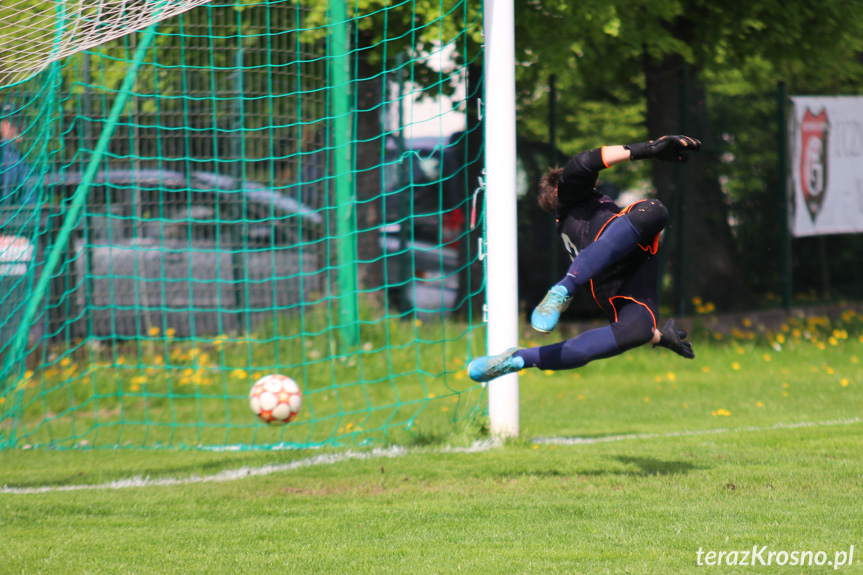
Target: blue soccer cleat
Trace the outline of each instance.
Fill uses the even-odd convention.
[[[543,299],[533,312],[531,318],[532,327],[537,331],[544,333],[549,333],[555,328],[560,318],[561,313],[569,307],[571,301],[571,297],[563,286],[557,285],[550,289]]]
[[[468,369],[471,379],[478,382],[487,382],[495,378],[511,373],[516,372],[524,368],[524,359],[513,355],[517,351],[524,348],[513,347],[508,349],[503,354],[478,357],[469,364]]]

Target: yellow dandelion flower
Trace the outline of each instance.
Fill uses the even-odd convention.
[[[794,329],[792,332],[792,337],[800,339],[798,338],[800,338],[802,334],[800,330],[798,329]]]
[[[699,306],[702,304],[702,300],[701,298],[696,296],[697,297],[693,297],[691,301],[692,301],[693,305],[698,306]]]
[[[859,361],[858,357],[856,356],[851,356],[850,360],[852,364],[853,363],[858,363]]]
[[[711,412],[711,415],[716,416],[731,416],[731,412],[725,409],[721,408]]]
[[[535,444],[530,447],[534,450],[538,449],[539,447],[539,446]]]
[[[417,318],[415,322],[416,327],[419,327],[423,325],[423,323],[421,319]]]
[[[174,337],[176,333],[176,329],[172,328],[168,328],[165,330],[165,334],[168,338],[172,338]]]
[[[702,367],[701,370],[703,373],[709,373],[710,371],[710,367],[705,365],[705,366]]]
[[[447,412],[449,411],[449,407],[447,406],[443,406],[441,409],[442,412]]]
[[[763,359],[765,362],[769,362],[772,360],[772,356],[770,354],[766,353],[763,355]]]
[[[233,379],[245,379],[248,377],[248,373],[244,370],[240,369],[235,369],[231,372],[230,377]]]
[[[687,403],[683,403],[682,405],[684,409],[688,409],[688,407],[689,407]]]
[[[151,326],[148,330],[148,334],[150,337],[154,337],[158,336],[160,332],[159,328],[155,326]]]
[[[579,394],[577,397],[578,400],[584,400],[586,396],[583,394]]]
[[[835,373],[835,371],[833,368],[829,367],[825,368],[825,370],[828,374],[832,374],[831,375]]]
[[[838,339],[834,337],[831,336],[828,340],[829,344],[832,346],[837,346],[838,344]]]
[[[783,391],[782,393],[783,397],[789,397],[789,393],[787,391]]]
[[[815,344],[817,348],[822,350],[826,349],[826,344],[825,344],[822,342],[818,342]]]
[[[722,340],[724,338],[723,334],[719,333],[720,332],[715,332],[713,335],[714,339],[718,340]]]
[[[750,327],[752,326],[752,322],[750,318],[743,318],[742,323],[745,327]]]
[[[783,388],[788,388],[790,387],[789,383],[785,382],[783,382],[782,385]]]
[[[553,375],[554,373],[554,371],[552,370],[545,370],[542,372],[546,375]]]
[[[760,408],[764,407],[764,403],[760,401],[758,401],[757,403],[756,401],[756,406]]]
[[[662,376],[660,375],[658,375],[654,377],[655,382],[661,382],[662,380]]]
[[[775,337],[777,343],[782,344],[784,344],[786,340],[785,339],[784,335],[780,333],[781,334],[777,334],[776,339]]]
[[[840,382],[840,383],[842,387],[846,387],[848,386],[850,382],[849,382],[848,378],[843,378]]]
[[[733,370],[740,370],[741,367],[739,363],[735,362],[731,364],[731,366]]]
[[[643,400],[645,402],[650,402],[650,398],[648,397],[644,397]]]
[[[463,371],[459,371],[455,373],[454,378],[454,379],[459,380],[463,379],[464,377],[464,373]]]
[[[71,359],[67,356],[66,356],[61,359],[60,364],[62,367],[66,367],[70,365],[71,363]]]
[[[127,361],[125,357],[121,356],[117,357],[117,358],[115,363],[118,365],[123,365],[127,363]]]
[[[738,346],[736,349],[736,352],[739,354],[745,354],[745,349],[741,347]]]
[[[432,399],[436,397],[436,394],[434,393],[428,393],[428,398]]]
[[[672,381],[676,381],[676,374],[673,372],[668,372],[667,375],[668,380],[674,382]]]

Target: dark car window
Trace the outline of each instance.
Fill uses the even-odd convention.
[[[151,169],[138,172],[130,170],[115,170],[110,173],[110,184],[103,183],[107,173],[100,174],[90,188],[83,219],[79,225],[79,235],[97,243],[114,243],[142,239],[213,243],[218,241],[219,245],[264,249],[269,246],[293,246],[318,239],[323,231],[323,216],[279,191],[254,182],[247,182],[242,190],[232,178],[222,177],[219,181],[204,178],[207,174],[186,178],[176,172],[162,172]],[[61,201],[73,197],[81,178],[80,172],[53,175],[47,185],[52,187],[54,197]]]

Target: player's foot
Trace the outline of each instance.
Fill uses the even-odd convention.
[[[524,366],[524,359],[513,355],[517,351],[524,348],[513,347],[508,349],[503,354],[478,357],[471,362],[468,367],[469,374],[472,379],[479,382],[487,382],[498,377],[521,370]]]
[[[531,318],[532,327],[537,331],[544,333],[549,333],[554,329],[560,318],[561,313],[567,309],[571,301],[571,297],[563,286],[557,285],[552,287],[540,303],[533,312]]]

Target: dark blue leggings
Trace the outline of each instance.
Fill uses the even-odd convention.
[[[608,326],[588,331],[563,342],[517,351],[515,355],[524,358],[525,367],[536,367],[540,369],[559,370],[578,368],[594,360],[611,357],[652,341],[654,334],[654,317],[647,307],[633,302],[628,302],[619,308],[616,321]]]

